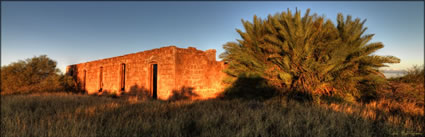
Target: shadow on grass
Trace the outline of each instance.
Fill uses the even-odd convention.
[[[233,99],[252,100],[252,99],[259,100],[264,100],[269,99],[278,95],[279,95],[279,91],[275,88],[269,85],[268,86],[267,80],[261,77],[257,76],[241,76],[237,78],[237,79],[231,86],[224,90],[224,91],[220,96],[220,98],[225,99]]]
[[[187,100],[189,100],[195,98],[199,96],[198,94],[193,92],[194,88],[192,87],[188,87],[184,86],[179,90],[174,90],[172,91],[172,95],[169,99],[169,101]]]
[[[151,95],[149,90],[143,87],[144,86],[133,85],[126,91],[120,91],[102,90],[102,91],[95,94],[90,94],[91,96],[95,96],[111,98],[127,99],[131,98],[133,100],[149,100],[153,99]]]

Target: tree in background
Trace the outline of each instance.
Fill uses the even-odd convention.
[[[384,48],[383,44],[379,42],[369,43],[374,34],[364,34],[367,28],[363,26],[366,20],[361,21],[359,18],[353,20],[351,16],[347,16],[345,20],[341,12],[337,17],[337,25],[333,25],[332,21],[316,14],[310,15],[310,9],[308,9],[302,18],[298,9],[293,15],[289,9],[286,12],[270,15],[264,20],[255,16],[252,23],[247,21],[242,20],[245,31],[237,30],[242,39],[235,42],[226,43],[223,47],[226,51],[219,56],[229,64],[225,72],[231,77],[227,81],[234,81],[240,76],[245,76],[250,75],[259,76],[267,80],[270,85],[283,89],[289,93],[308,95],[316,99],[323,95],[329,95],[342,97],[346,100],[351,101],[361,100],[364,97],[373,96],[377,87],[381,83],[385,83],[385,77],[377,68],[387,66],[383,63],[399,63],[399,59],[392,56],[380,56],[371,54],[379,49]]]
[[[61,74],[60,70],[55,66],[57,65],[56,61],[49,59],[45,54],[40,56],[31,58],[24,61],[22,60],[9,64],[11,65],[1,67],[1,90],[2,94],[26,93],[35,92],[41,92],[62,90],[64,86],[64,82],[65,76]]]

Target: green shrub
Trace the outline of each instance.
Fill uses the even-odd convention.
[[[56,61],[49,59],[45,54],[40,56],[31,58],[24,61],[22,60],[14,62],[9,65],[1,67],[1,93],[4,94],[29,93],[34,92],[45,92],[63,90],[64,84],[67,84],[61,81],[65,79],[70,79],[63,75],[62,75],[60,71],[56,66],[57,65]]]

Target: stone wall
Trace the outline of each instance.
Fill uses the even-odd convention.
[[[201,98],[212,98],[216,96],[219,92],[223,90],[223,87],[221,82],[224,75],[221,71],[224,67],[224,62],[217,62],[215,59],[215,50],[211,50],[204,52],[191,47],[187,49],[178,49],[176,59],[176,84],[179,89],[184,86],[188,86],[194,89],[195,93]]]
[[[151,90],[152,81],[151,74],[151,64],[158,64],[157,81],[157,93],[159,99],[166,100],[178,94],[187,95],[194,95],[189,98],[200,99],[213,98],[223,91],[222,79],[225,74],[221,72],[224,68],[224,63],[215,61],[215,50],[200,51],[195,48],[189,47],[188,49],[178,48],[174,46],[169,46],[151,50],[104,59],[73,65],[67,66],[67,74],[72,75],[77,82],[79,89],[83,90],[89,94],[102,94],[107,92],[120,94],[128,92],[143,92],[152,95]],[[124,91],[121,91],[122,68],[122,64],[125,64],[125,86]],[[101,84],[101,78],[103,84],[102,91],[100,91]],[[102,79],[100,73],[102,66]],[[183,93],[190,92],[191,94]]]

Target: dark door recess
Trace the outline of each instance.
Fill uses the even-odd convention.
[[[151,67],[151,76],[150,74],[151,78],[150,80],[151,82],[151,92],[152,98],[157,99],[157,79],[158,75],[157,77],[158,65],[156,64],[152,64]]]
[[[126,64],[122,63],[124,64],[121,64],[121,70],[120,85],[120,89],[121,91],[125,91],[125,77],[126,73],[125,75],[126,71]]]
[[[103,90],[103,67],[100,67],[99,81],[99,92],[102,92]]]

